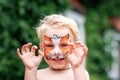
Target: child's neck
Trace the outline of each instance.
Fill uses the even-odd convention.
[[[72,69],[71,65],[68,65],[67,67],[60,69],[56,69],[49,67],[49,70],[54,71],[63,71]]]

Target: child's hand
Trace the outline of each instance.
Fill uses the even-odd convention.
[[[85,57],[87,53],[87,51],[88,49],[86,45],[80,42],[79,42],[74,43],[76,44],[72,43],[69,44],[73,46],[73,53],[70,54],[69,52],[67,55],[68,61],[70,62],[73,68],[76,68],[81,66]]]
[[[38,46],[32,46],[32,48],[31,45],[33,44],[29,43],[24,45],[23,45],[21,50],[22,54],[20,52],[19,48],[17,48],[17,54],[18,56],[22,61],[27,69],[31,70],[32,69],[37,69],[42,59],[42,53],[39,49],[38,54],[38,56],[35,55],[35,54],[37,47]],[[30,48],[31,46],[31,49]]]

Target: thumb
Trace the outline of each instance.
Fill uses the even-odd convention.
[[[68,63],[69,61],[72,65],[72,62],[74,59],[73,55],[74,56],[73,52],[71,55],[71,53],[67,53],[66,57],[67,56]]]

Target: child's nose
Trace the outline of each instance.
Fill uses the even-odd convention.
[[[60,56],[61,54],[62,53],[58,52],[53,55],[55,56]]]
[[[54,47],[56,48],[52,51],[56,54],[61,54],[61,51],[59,47]]]

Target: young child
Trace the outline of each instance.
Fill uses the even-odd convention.
[[[21,53],[20,52],[19,47],[17,50],[18,57],[21,59],[25,66],[25,76],[24,80],[89,80],[89,75],[88,73],[82,66],[83,61],[87,53],[87,47],[82,43],[78,41],[79,39],[79,31],[75,22],[72,20],[61,15],[53,14],[54,15],[47,16],[44,18],[36,29],[38,36],[40,40],[40,48],[38,51],[38,56],[35,56],[35,51],[36,53],[37,46],[32,46],[32,43],[29,43],[22,46]],[[40,63],[42,59],[43,56],[45,60],[49,66],[49,67],[45,69],[37,70]],[[30,48],[31,46],[31,50]]]

